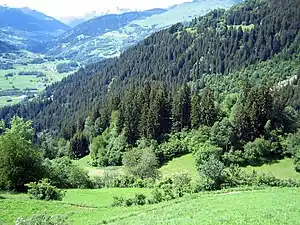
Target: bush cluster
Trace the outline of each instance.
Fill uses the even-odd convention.
[[[37,214],[39,215],[35,215],[29,218],[18,218],[16,222],[16,225],[34,225],[32,224],[39,225],[66,225],[71,224],[67,221],[68,217],[68,216],[61,215],[55,216],[50,216],[46,214]]]
[[[130,198],[128,198],[118,197],[114,196],[114,200],[112,206],[127,206],[140,205],[144,205],[148,203],[147,201],[147,197],[144,194],[136,193],[134,197]]]
[[[67,157],[62,157],[64,158],[58,158],[52,161],[46,160],[44,164],[47,169],[47,172],[46,177],[50,179],[55,186],[61,188],[92,188],[92,184],[89,177],[88,172],[78,166],[73,164],[71,160]]]
[[[136,205],[155,204],[166,201],[178,198],[184,196],[184,195],[193,193],[193,190],[191,182],[191,177],[186,173],[178,173],[168,177],[166,177],[158,181],[155,188],[152,193],[151,196],[147,197],[142,194],[136,194],[133,198],[129,198],[115,197],[114,198],[113,206],[129,206]]]
[[[42,179],[42,180],[36,183],[35,181],[25,185],[28,187],[28,192],[32,198],[39,200],[53,200],[62,201],[63,198],[65,194],[64,192],[51,185],[49,180],[47,179]]]
[[[93,178],[92,180],[92,184],[93,188],[98,188],[96,189],[103,188],[150,188],[154,187],[155,181],[155,180],[150,178],[146,179],[144,179],[138,178],[132,175],[124,174],[105,173],[103,176],[98,176]]]

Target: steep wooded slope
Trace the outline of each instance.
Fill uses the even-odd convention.
[[[89,113],[101,111],[101,107],[108,97],[108,93],[115,96],[123,94],[123,90],[131,86],[141,86],[148,80],[155,80],[162,81],[168,91],[174,89],[185,81],[193,81],[212,74],[226,75],[242,69],[252,64],[268,60],[279,54],[284,58],[292,58],[299,50],[299,37],[300,5],[298,0],[269,1],[251,0],[234,7],[227,12],[223,10],[216,10],[193,21],[188,27],[178,24],[166,30],[154,34],[136,46],[128,50],[117,59],[113,59],[89,66],[59,83],[48,88],[39,100],[11,107],[6,107],[1,110],[0,117],[7,119],[16,114],[23,117],[34,120],[37,131],[46,130],[53,130],[58,131],[67,130],[71,134],[82,128],[85,118]]]

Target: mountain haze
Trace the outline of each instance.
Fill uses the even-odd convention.
[[[64,32],[70,28],[61,22],[55,19],[37,11],[26,8],[12,8],[8,7],[0,6],[0,36],[1,40],[6,41],[21,48],[34,51],[39,51],[41,47],[41,43],[51,40],[54,37]]]
[[[63,57],[72,58],[84,62],[99,61],[97,60],[118,56],[126,49],[142,40],[155,32],[166,28],[179,22],[187,22],[198,16],[203,15],[213,9],[220,8],[229,8],[233,5],[242,1],[240,0],[212,0],[210,1],[202,0],[185,3],[171,7],[167,10],[160,9],[156,9],[140,12],[132,12],[119,15],[109,15],[89,20],[79,25],[58,37],[54,43],[50,45],[49,54]]]

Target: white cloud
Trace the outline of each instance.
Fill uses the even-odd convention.
[[[117,7],[121,8],[132,9],[141,9],[162,8],[166,8],[170,6],[175,4],[179,4],[183,2],[192,1],[190,0],[129,0],[0,0],[0,5],[7,5],[13,7],[28,7],[42,12],[50,16],[58,18],[77,17],[81,17],[93,11],[98,12],[109,9],[113,10]]]

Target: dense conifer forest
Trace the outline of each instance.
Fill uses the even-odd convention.
[[[169,146],[195,130],[201,130],[205,133],[209,133],[209,144],[220,148],[228,163],[235,162],[234,157],[246,163],[257,160],[284,156],[278,138],[297,131],[298,123],[300,70],[299,63],[300,41],[300,5],[298,0],[269,1],[249,0],[228,10],[215,10],[202,17],[194,19],[189,25],[177,24],[166,30],[156,33],[130,49],[117,58],[87,66],[60,82],[49,86],[44,93],[34,100],[9,107],[5,107],[0,110],[0,117],[7,122],[15,115],[32,120],[35,131],[35,142],[44,148],[48,158],[58,157],[59,148],[57,139],[69,146],[69,156],[78,159],[90,153],[96,166],[122,165],[122,157],[128,148],[137,147],[141,140],[147,140],[147,146],[161,146],[155,152],[162,163],[178,156],[192,151],[184,146]],[[245,153],[249,144],[266,145],[266,152],[250,156]],[[182,145],[182,140],[176,144]]]

